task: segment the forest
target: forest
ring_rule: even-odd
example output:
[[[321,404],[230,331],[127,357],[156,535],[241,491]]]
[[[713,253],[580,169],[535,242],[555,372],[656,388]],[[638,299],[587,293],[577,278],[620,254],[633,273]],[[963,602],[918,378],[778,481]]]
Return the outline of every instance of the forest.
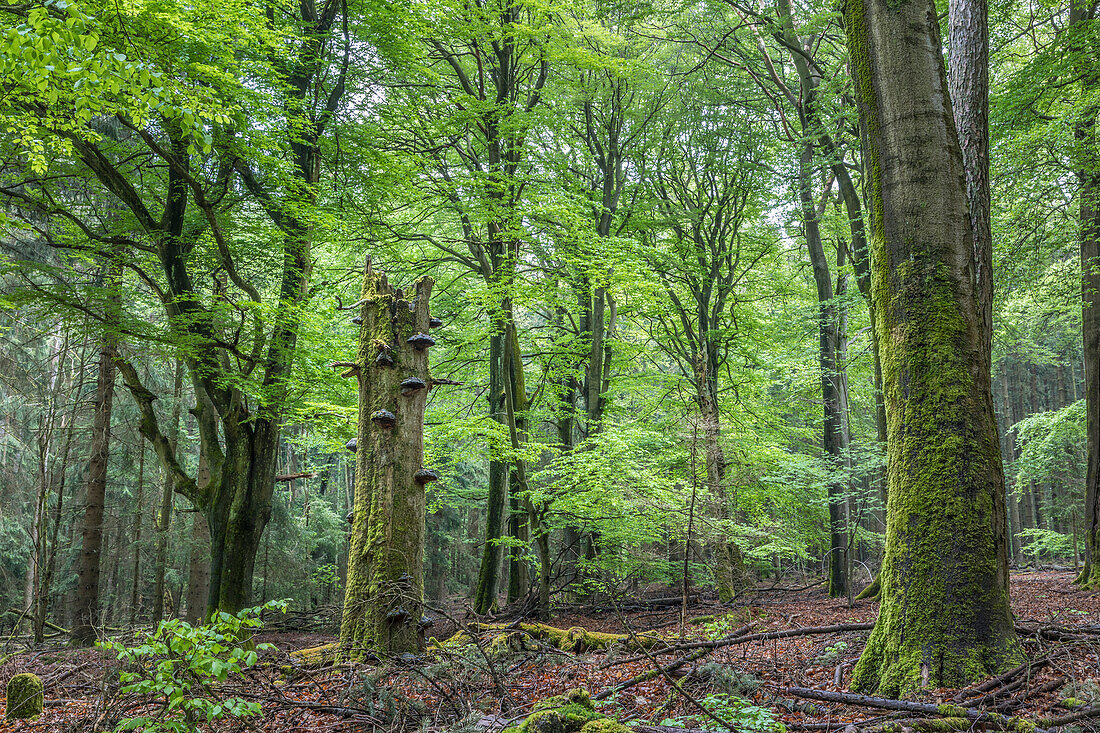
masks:
[[[457,733],[1100,731],[1100,0],[5,0],[0,0],[0,680],[6,686],[4,731],[453,731]]]

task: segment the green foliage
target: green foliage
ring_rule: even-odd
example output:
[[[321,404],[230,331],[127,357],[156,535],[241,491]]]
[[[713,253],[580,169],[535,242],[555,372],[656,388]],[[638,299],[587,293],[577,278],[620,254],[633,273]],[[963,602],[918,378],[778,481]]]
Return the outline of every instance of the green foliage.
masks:
[[[1025,528],[1020,531],[1019,536],[1022,541],[1022,551],[1025,555],[1035,558],[1074,558],[1074,536],[1040,528]]]
[[[1083,485],[1087,466],[1086,457],[1086,400],[1079,400],[1059,410],[1037,413],[1026,418],[1015,425],[1020,454],[1016,464],[1018,483],[1033,482],[1043,484]]]
[[[754,705],[744,698],[727,694],[711,694],[699,701],[713,715],[727,724],[719,727],[710,716],[699,713],[664,719],[658,725],[673,727],[704,728],[733,731],[749,731],[753,733],[781,733],[786,729],[771,709]]]
[[[194,626],[178,619],[164,621],[135,648],[113,640],[100,644],[104,648],[115,653],[124,666],[120,674],[121,692],[151,696],[162,707],[157,713],[124,719],[115,730],[170,731],[174,733],[188,733],[198,730],[198,723],[208,723],[225,718],[246,718],[261,715],[260,703],[237,697],[221,697],[214,686],[240,675],[259,661],[257,652],[275,648],[269,644],[252,644],[251,635],[264,625],[260,617],[263,611],[286,610],[286,601],[272,601],[261,606],[243,610],[235,614],[217,611],[206,625]]]

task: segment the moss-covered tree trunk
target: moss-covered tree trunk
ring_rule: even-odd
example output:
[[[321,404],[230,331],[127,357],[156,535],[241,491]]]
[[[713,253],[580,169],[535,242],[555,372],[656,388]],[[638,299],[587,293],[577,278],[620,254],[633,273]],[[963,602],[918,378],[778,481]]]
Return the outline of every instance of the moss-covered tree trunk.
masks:
[[[865,145],[866,182],[872,206],[870,247],[875,325],[879,335],[888,423],[888,493],[887,545],[881,577],[881,609],[876,625],[853,673],[852,688],[892,696],[910,693],[919,688],[969,684],[1016,663],[1022,658],[1009,609],[1004,480],[988,370],[989,357],[983,332],[981,287],[975,270],[974,247],[962,158],[948,94],[936,8],[933,0],[846,0],[844,17]]]
[[[711,376],[717,372],[717,359],[712,356],[704,356],[695,361],[696,398],[700,412],[700,422],[703,434],[704,460],[708,492],[716,506],[715,515],[720,522],[729,522],[732,518],[731,504],[726,487],[726,460],[720,441],[720,417],[717,398],[717,380]],[[723,603],[735,598],[748,584],[749,577],[740,546],[733,540],[720,538],[711,542],[709,549],[713,559],[713,567],[719,598]],[[711,348],[707,354],[716,354],[716,349]],[[700,332],[707,333],[702,327]]]
[[[353,659],[371,651],[385,656],[418,651],[422,644],[420,623],[423,607],[423,570],[425,531],[425,484],[437,477],[423,466],[423,430],[425,406],[431,382],[428,366],[429,297],[433,281],[422,277],[409,297],[389,284],[384,275],[373,271],[368,260],[364,282],[357,366],[359,401],[354,510],[340,642],[342,654]]]
[[[1100,145],[1097,122],[1100,107],[1093,102],[1082,111],[1075,130],[1079,163],[1077,174],[1079,187],[1080,251],[1082,268],[1083,346],[1086,409],[1087,453],[1084,568],[1076,581],[1085,587],[1100,589]],[[1071,3],[1070,32],[1082,32],[1082,40],[1089,38],[1084,31],[1090,21],[1095,23],[1099,4],[1093,0],[1075,0]],[[1081,62],[1082,96],[1086,98],[1100,90],[1100,73],[1091,52],[1085,52]]]
[[[154,627],[164,619],[164,606],[165,580],[168,563],[168,547],[171,525],[174,490],[174,483],[170,475],[166,475],[163,480],[156,526],[156,553],[153,598],[152,622]],[[169,450],[176,456],[178,448],[179,425],[182,403],[183,369],[182,362],[176,361],[175,371],[172,408],[166,436],[169,443]],[[205,603],[202,613],[198,614],[200,619],[205,610]],[[200,462],[200,475],[203,470]]]

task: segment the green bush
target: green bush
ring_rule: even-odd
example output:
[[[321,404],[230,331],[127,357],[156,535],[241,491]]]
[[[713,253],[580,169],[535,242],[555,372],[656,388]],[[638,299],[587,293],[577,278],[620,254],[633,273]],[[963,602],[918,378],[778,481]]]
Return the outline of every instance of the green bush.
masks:
[[[712,718],[701,713],[660,720],[659,725],[669,727],[709,728],[716,730],[727,730],[746,731],[752,733],[781,733],[786,729],[770,709],[754,705],[749,701],[737,696],[725,694],[710,694],[699,702],[716,717],[728,723],[730,727],[726,728],[718,727]]]
[[[148,695],[161,703],[161,710],[153,715],[122,719],[115,731],[141,730],[148,732],[190,733],[198,730],[197,725],[228,717],[244,718],[262,715],[260,704],[237,697],[220,697],[214,686],[242,673],[257,663],[257,651],[275,648],[269,644],[252,644],[251,639],[253,632],[262,627],[261,613],[266,610],[286,611],[286,601],[272,601],[263,606],[243,610],[236,614],[217,612],[206,625],[194,626],[177,619],[162,622],[138,647],[128,647],[115,640],[102,643],[102,647],[116,653],[124,665],[120,674],[121,692]]]

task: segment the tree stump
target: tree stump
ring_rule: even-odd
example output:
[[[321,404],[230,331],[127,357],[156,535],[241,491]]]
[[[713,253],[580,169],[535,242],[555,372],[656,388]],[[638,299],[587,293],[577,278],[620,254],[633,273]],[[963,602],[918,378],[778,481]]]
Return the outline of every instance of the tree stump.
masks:
[[[355,659],[370,654],[385,656],[417,652],[422,646],[424,536],[425,532],[425,486],[438,476],[423,465],[423,427],[425,407],[431,383],[428,365],[428,348],[435,343],[429,334],[429,297],[433,281],[425,276],[416,282],[410,298],[389,284],[384,274],[375,272],[367,260],[361,301],[360,328],[355,374],[359,389],[358,433],[355,442],[356,476],[346,594],[340,637],[341,658]]]
[[[43,683],[38,676],[28,673],[14,675],[9,681],[6,688],[6,719],[35,719],[42,713],[44,704]]]

